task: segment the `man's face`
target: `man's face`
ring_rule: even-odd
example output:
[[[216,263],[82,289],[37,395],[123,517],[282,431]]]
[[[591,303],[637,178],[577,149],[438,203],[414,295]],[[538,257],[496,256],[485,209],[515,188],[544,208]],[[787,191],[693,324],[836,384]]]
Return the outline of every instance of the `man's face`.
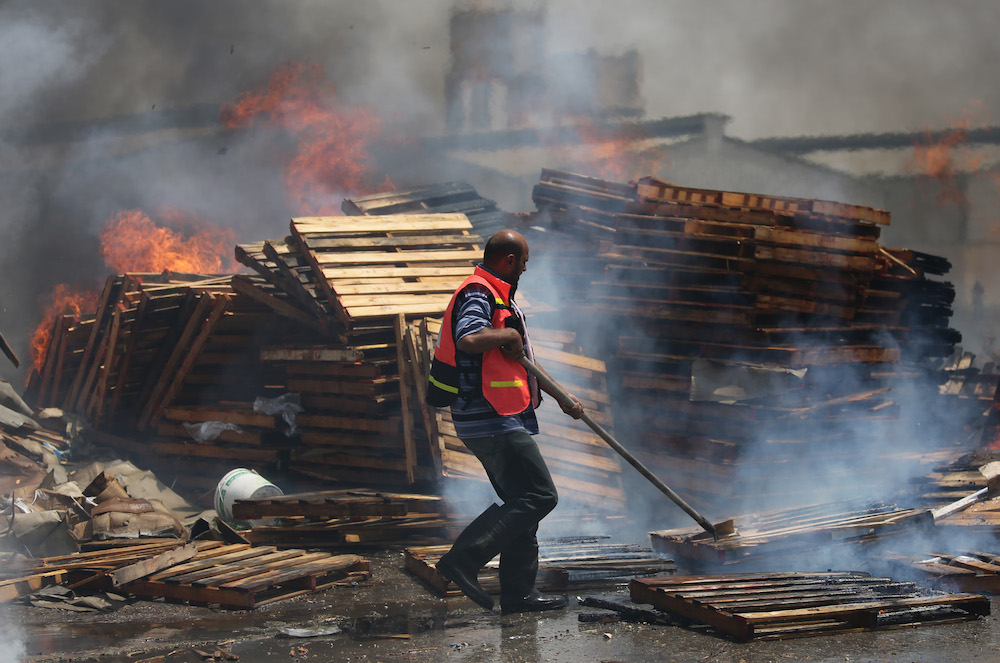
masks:
[[[513,254],[508,255],[505,261],[504,265],[506,273],[500,275],[506,280],[513,285],[517,285],[521,274],[526,271],[529,257],[529,248],[525,245],[519,258]]]

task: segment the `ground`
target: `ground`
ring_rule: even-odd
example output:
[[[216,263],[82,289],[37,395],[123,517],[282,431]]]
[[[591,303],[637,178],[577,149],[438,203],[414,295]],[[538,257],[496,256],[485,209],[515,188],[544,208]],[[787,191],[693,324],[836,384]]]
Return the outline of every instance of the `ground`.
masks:
[[[276,602],[253,611],[233,611],[138,600],[110,613],[74,613],[15,604],[4,606],[3,621],[16,625],[23,644],[23,655],[13,655],[13,642],[0,653],[0,661],[132,663],[147,660],[169,663],[207,660],[194,651],[230,653],[243,663],[267,661],[472,662],[598,661],[619,662],[675,661],[679,663],[790,661],[841,662],[894,661],[994,661],[1000,648],[1000,602],[993,600],[993,615],[976,621],[765,642],[736,643],[707,632],[671,626],[619,623],[583,623],[577,615],[600,611],[578,605],[577,593],[569,593],[570,607],[559,612],[502,616],[485,612],[463,597],[439,599],[404,571],[401,551],[377,551],[366,555],[373,563],[373,580],[357,587],[336,587],[318,593]],[[281,633],[282,628],[326,628],[338,625],[342,632],[314,637],[289,637]],[[627,602],[625,590],[600,595]]]

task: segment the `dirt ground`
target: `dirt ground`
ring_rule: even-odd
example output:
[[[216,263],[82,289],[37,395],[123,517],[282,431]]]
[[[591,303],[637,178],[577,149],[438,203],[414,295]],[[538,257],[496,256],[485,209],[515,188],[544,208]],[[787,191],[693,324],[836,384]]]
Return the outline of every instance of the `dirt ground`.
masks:
[[[4,606],[0,616],[5,627],[0,661],[134,663],[138,661],[176,662],[224,660],[227,653],[243,663],[267,661],[424,661],[513,662],[558,661],[642,662],[651,661],[752,663],[766,661],[866,662],[871,661],[937,662],[942,661],[995,661],[1000,650],[1000,604],[993,600],[993,615],[976,621],[738,644],[711,632],[672,626],[625,623],[585,623],[578,616],[603,611],[579,605],[576,592],[569,594],[570,607],[559,612],[513,615],[485,612],[463,597],[439,599],[403,570],[401,551],[379,551],[364,554],[373,562],[373,580],[355,587],[341,587],[277,602],[252,611],[234,611],[142,601],[132,602],[111,613],[75,613],[16,604]],[[627,603],[627,590],[615,592],[580,592],[579,596],[602,596]],[[310,637],[288,637],[282,629],[317,629],[327,634]]]

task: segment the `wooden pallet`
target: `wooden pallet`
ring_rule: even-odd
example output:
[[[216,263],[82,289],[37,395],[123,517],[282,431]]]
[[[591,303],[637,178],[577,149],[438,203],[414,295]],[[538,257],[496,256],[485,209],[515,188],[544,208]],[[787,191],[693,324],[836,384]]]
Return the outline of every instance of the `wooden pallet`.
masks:
[[[644,178],[637,184],[637,192],[640,197],[652,200],[660,200],[672,202],[684,202],[705,203],[728,207],[767,210],[778,212],[807,213],[840,218],[850,221],[874,223],[889,225],[890,220],[888,211],[862,206],[829,201],[746,193],[731,192],[684,187],[652,178]]]
[[[582,538],[578,540],[539,541],[539,572],[536,586],[540,591],[559,592],[581,589],[601,589],[624,585],[634,577],[674,573],[676,569],[672,560],[657,555],[648,549],[632,544],[610,544],[598,538],[592,539]],[[461,594],[460,590],[437,572],[435,565],[442,555],[450,549],[449,545],[406,548],[404,552],[404,563],[407,571],[421,580],[438,596],[456,596]],[[489,593],[499,593],[498,560],[493,560],[479,572],[480,585]]]
[[[29,595],[45,587],[64,583],[68,571],[60,569],[30,572],[15,578],[7,578],[0,580],[0,604]]]
[[[870,503],[858,499],[812,505],[734,518],[735,532],[715,540],[711,536],[694,528],[650,532],[654,550],[696,563],[714,565],[745,563],[770,563],[793,556],[804,556],[812,552],[840,547],[856,547],[883,542],[890,537],[914,532],[933,525],[933,516],[929,510],[900,508],[890,504]]]
[[[479,236],[471,234],[472,226],[464,214],[410,214],[405,215],[342,217],[310,217],[291,220],[291,231],[303,256],[311,267],[315,286],[325,295],[334,315],[341,324],[348,328],[366,321],[388,321],[399,312],[411,317],[442,314],[455,288],[466,278],[482,255]]]
[[[216,542],[188,543],[173,539],[151,542],[129,540],[128,545],[46,558],[32,561],[30,567],[6,571],[0,581],[0,603],[30,594],[46,586],[63,583],[72,589],[84,586],[116,589],[126,583],[191,558],[197,553],[197,545],[208,551],[220,545]]]
[[[374,216],[394,214],[429,213],[462,213],[468,217],[474,230],[484,241],[497,231],[504,227],[506,215],[499,209],[494,201],[482,198],[472,186],[464,182],[447,182],[439,184],[421,186],[413,188],[345,199],[341,207],[345,214]]]
[[[414,513],[397,516],[377,516],[354,518],[334,518],[327,520],[314,520],[302,518],[286,518],[276,525],[257,525],[243,535],[247,540],[255,544],[292,545],[314,548],[326,548],[347,549],[377,547],[400,547],[408,545],[426,545],[439,544],[453,539],[469,519],[455,518],[448,515]]]
[[[966,551],[959,553],[934,553],[920,557],[898,554],[888,554],[884,558],[894,573],[902,576],[917,573],[925,584],[941,590],[997,594],[1000,594],[1000,555],[986,552]]]
[[[988,480],[980,469],[1000,460],[1000,451],[980,451],[964,454],[952,461],[938,466],[923,476],[913,481],[913,489],[920,503],[933,510],[937,510],[979,494],[978,500],[952,513],[939,515],[937,521],[939,526],[958,528],[966,532],[994,534],[1000,530],[1000,498],[983,490],[988,487]]]
[[[949,594],[858,572],[830,572],[826,573],[785,573],[688,576],[631,580],[630,593],[633,601],[649,604],[696,624],[709,626],[719,634],[741,641],[756,639],[775,639],[881,629],[930,623],[944,623],[969,620],[990,614],[990,599],[974,594]]]
[[[359,489],[355,490],[334,490],[289,494],[273,497],[236,500],[232,507],[234,518],[241,520],[272,518],[295,518],[332,520],[337,519],[357,520],[375,517],[401,517],[410,514],[441,514],[450,511],[444,499],[433,495],[393,493]]]
[[[296,549],[279,550],[271,546],[254,547],[244,544],[234,544],[201,551],[190,561],[170,567],[149,577],[125,584],[122,589],[142,598],[161,598],[201,605],[217,605],[228,608],[251,609],[279,600],[317,591],[339,584],[367,579],[371,576],[370,563],[357,555],[333,555],[321,552],[311,553]]]

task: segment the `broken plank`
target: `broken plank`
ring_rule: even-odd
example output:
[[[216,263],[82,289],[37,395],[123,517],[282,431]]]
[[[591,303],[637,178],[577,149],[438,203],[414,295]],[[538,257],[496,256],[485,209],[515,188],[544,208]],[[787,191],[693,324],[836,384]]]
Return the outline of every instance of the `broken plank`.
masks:
[[[198,552],[197,546],[193,543],[185,545],[155,556],[115,570],[108,574],[115,587],[147,576],[170,567],[194,557]]]

